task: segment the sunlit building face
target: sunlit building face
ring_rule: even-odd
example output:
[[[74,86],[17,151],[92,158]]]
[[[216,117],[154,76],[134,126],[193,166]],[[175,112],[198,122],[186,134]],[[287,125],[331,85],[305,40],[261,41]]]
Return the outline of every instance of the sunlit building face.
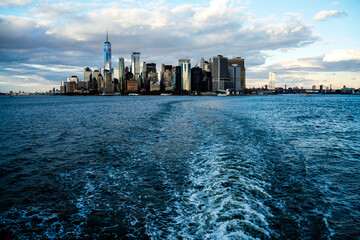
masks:
[[[191,64],[188,62],[186,62],[181,64],[182,80],[182,89],[187,91],[191,91]]]

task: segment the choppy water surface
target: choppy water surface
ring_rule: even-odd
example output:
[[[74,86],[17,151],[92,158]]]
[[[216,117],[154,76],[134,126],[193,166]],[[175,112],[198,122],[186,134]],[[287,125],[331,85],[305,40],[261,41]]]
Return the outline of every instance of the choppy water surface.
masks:
[[[289,95],[283,96],[216,97],[147,96],[131,97],[70,97],[56,96],[0,97],[0,186],[1,190],[0,207],[0,228],[3,235],[10,231],[13,237],[22,239],[73,238],[100,239],[358,239],[360,226],[360,96],[315,96]]]

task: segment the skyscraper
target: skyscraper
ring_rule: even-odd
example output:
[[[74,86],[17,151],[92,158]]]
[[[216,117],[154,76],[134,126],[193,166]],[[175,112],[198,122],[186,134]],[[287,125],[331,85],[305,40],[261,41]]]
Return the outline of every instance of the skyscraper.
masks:
[[[142,76],[143,80],[143,86],[142,86],[145,90],[150,91],[150,85],[156,81],[157,77],[156,68],[156,64],[154,63],[149,63],[143,62],[143,72]]]
[[[140,52],[133,52],[131,56],[131,72],[133,73],[134,77],[135,80],[138,81],[138,86],[139,90],[141,88],[140,73]]]
[[[161,84],[162,89],[166,91],[171,91],[173,90],[172,81],[172,70],[166,69],[166,70],[163,74],[163,78]]]
[[[161,88],[162,90],[166,90],[166,87],[170,87],[171,86],[172,76],[172,65],[168,65],[162,64],[161,77]]]
[[[101,83],[98,83],[98,76],[101,75],[101,69],[95,69],[93,73],[92,85],[92,89],[95,90],[99,89],[98,88],[98,85]]]
[[[114,92],[114,88],[112,82],[112,76],[111,71],[107,70],[106,69],[104,73],[105,77],[105,82],[104,80],[105,84],[105,90],[104,88],[105,93],[112,93]]]
[[[241,69],[241,86],[239,87],[235,87],[238,88],[245,89],[246,87],[246,74],[245,63],[245,59],[244,59],[240,57],[235,57],[237,58],[228,59],[228,66],[232,66],[233,64],[237,64]]]
[[[114,67],[112,72],[112,76],[114,80],[115,79],[119,80],[119,68],[115,67],[117,68]]]
[[[181,76],[181,66],[174,66],[172,70],[173,74],[173,81],[175,85],[175,87],[177,90],[181,90],[181,84],[182,86],[181,81],[182,81]]]
[[[124,58],[119,58],[119,84],[121,92],[123,89],[124,91],[124,81],[125,69]]]
[[[182,81],[182,90],[191,91],[191,67],[190,60],[186,59],[181,65]]]
[[[97,77],[100,73],[101,75],[101,70],[99,69],[95,69],[93,73],[93,78],[97,79]]]
[[[229,75],[230,81],[231,82],[233,86],[231,87],[235,88],[242,89],[241,86],[241,75],[242,77],[241,71],[241,67],[236,64],[231,64],[233,65],[228,67],[229,71]]]
[[[106,69],[107,70],[111,71],[111,45],[109,41],[108,40],[108,32],[106,35],[106,42],[104,42],[104,74]]]
[[[228,82],[230,81],[228,75],[228,60],[227,58],[222,56],[223,55],[218,55],[214,57],[213,58],[212,71],[213,81],[212,85],[213,89],[213,93],[214,92],[218,90],[226,90],[228,86]]]
[[[87,66],[84,70],[84,76],[85,88],[88,89],[92,89],[92,70],[88,67]]]
[[[269,72],[269,90],[275,90],[275,83],[276,73],[274,72]]]
[[[191,69],[191,90],[194,91],[201,91],[203,90],[202,85],[202,69],[198,67],[195,67]]]
[[[87,68],[84,68],[84,81],[87,82],[91,81],[92,75],[92,71],[89,67],[85,67]]]

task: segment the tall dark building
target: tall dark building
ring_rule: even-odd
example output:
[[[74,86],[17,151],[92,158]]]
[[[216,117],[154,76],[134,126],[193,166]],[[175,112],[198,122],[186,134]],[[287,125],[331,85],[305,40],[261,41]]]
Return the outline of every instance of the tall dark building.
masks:
[[[157,72],[156,67],[156,63],[147,63],[146,66],[146,72]]]
[[[212,91],[212,77],[211,72],[205,72],[203,71],[202,88],[203,90],[202,91],[206,92],[208,91]]]
[[[175,68],[174,66],[172,70],[173,74],[173,82],[175,82],[175,87],[177,90],[181,90],[181,83],[182,79],[181,74],[181,66],[176,66]]]
[[[124,58],[119,58],[119,81],[120,91],[123,91],[124,87],[124,83],[125,67]]]
[[[213,80],[212,84],[213,92],[217,91],[218,90],[225,90],[228,88],[230,80],[229,81],[228,72],[228,60],[227,58],[222,56],[223,55],[218,55],[214,57],[213,56],[212,73]]]
[[[191,90],[194,91],[202,91],[202,69],[198,67],[195,67],[191,69]]]

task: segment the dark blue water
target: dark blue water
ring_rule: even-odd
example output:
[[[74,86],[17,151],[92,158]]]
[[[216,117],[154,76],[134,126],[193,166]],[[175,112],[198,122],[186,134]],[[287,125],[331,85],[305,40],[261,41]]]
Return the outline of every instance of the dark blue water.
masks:
[[[286,95],[282,96],[212,97],[171,96],[103,97],[30,96],[16,97],[0,96],[0,230],[3,235],[9,232],[15,238],[24,239],[73,238],[86,239],[359,239],[360,223],[360,96],[319,96]]]

